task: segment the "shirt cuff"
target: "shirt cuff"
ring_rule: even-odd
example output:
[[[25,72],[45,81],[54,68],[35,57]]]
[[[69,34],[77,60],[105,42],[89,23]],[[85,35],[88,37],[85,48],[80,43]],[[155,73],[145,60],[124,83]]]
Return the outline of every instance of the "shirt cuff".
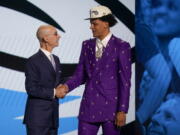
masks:
[[[54,87],[54,94],[53,98],[55,98],[56,93],[56,89]]]

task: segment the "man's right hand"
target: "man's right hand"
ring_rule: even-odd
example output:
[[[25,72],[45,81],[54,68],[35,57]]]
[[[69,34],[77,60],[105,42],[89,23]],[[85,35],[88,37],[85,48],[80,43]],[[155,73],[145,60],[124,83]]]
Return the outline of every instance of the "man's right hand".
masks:
[[[68,87],[69,86],[65,85],[60,84],[56,89],[56,94],[55,92],[56,97],[60,98],[64,98],[68,91]]]

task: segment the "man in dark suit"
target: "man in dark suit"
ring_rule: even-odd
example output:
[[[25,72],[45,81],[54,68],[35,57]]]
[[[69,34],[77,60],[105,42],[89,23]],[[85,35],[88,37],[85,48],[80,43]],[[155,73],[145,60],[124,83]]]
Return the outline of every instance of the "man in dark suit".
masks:
[[[29,58],[26,65],[25,74],[26,78],[25,83],[26,90],[28,95],[26,106],[24,119],[23,123],[26,124],[27,134],[28,135],[57,135],[58,131],[59,117],[59,105],[58,98],[63,98],[65,95],[65,91],[59,91],[59,87],[58,86],[60,83],[61,75],[61,71],[60,62],[58,57],[52,54],[52,52],[53,48],[58,46],[59,42],[60,36],[57,32],[57,31],[53,26],[47,25],[42,25],[44,26],[40,26],[37,32],[37,37],[40,43],[40,50],[35,54]]]

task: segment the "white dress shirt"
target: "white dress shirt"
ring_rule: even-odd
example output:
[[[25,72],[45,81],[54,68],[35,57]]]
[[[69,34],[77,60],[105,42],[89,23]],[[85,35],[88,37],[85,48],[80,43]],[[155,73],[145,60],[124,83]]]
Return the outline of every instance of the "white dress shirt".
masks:
[[[101,49],[102,49],[103,47],[106,48],[107,45],[112,35],[112,33],[110,31],[108,34],[103,40],[101,40],[97,38],[96,40],[96,53],[98,49],[98,47]],[[97,46],[99,46],[97,47]]]
[[[51,59],[50,56],[52,53],[42,48],[39,49],[47,56],[47,57],[50,61],[51,63]]]

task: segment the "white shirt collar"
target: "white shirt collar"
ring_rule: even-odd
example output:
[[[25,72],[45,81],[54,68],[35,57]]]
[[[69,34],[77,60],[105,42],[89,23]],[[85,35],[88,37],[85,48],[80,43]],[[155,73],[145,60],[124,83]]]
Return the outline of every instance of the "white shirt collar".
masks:
[[[110,31],[108,34],[103,40],[97,39],[96,42],[102,44],[104,46],[102,47],[106,47],[112,35],[112,33]]]
[[[47,56],[49,60],[51,60],[50,56],[52,53],[42,48],[39,49]]]

